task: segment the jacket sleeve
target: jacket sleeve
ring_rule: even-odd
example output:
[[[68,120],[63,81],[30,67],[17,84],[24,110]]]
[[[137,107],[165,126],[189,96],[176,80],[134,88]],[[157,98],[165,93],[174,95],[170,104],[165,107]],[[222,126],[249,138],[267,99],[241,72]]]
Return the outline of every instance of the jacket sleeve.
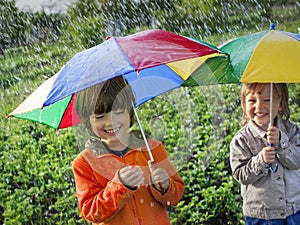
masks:
[[[246,185],[254,183],[262,177],[268,175],[269,165],[264,162],[262,156],[261,151],[256,155],[252,155],[249,144],[247,144],[247,139],[241,135],[237,134],[232,140],[230,144],[230,163],[233,175],[234,178],[240,183]]]
[[[157,190],[153,184],[150,187],[151,192],[155,199],[163,205],[166,206],[172,205],[173,206],[177,205],[177,204],[181,199],[184,192],[184,182],[180,177],[176,169],[173,164],[172,164],[164,147],[161,143],[160,143],[159,147],[153,151],[153,156],[156,162],[157,166],[165,169],[169,175],[170,182],[170,186],[166,192],[162,194],[159,190]],[[149,178],[149,182],[151,182],[150,176]]]
[[[92,168],[88,163],[82,153],[81,155],[80,153],[74,161],[72,166],[75,179],[76,190],[80,212],[83,218],[92,222],[97,223],[106,221],[112,218],[126,203],[131,197],[134,191],[128,189],[121,184],[118,177],[118,171],[113,179],[107,182],[103,177],[103,182],[99,183],[94,176],[94,172]]]
[[[300,132],[298,127],[296,124],[292,124],[288,134],[281,132],[281,136],[279,148],[277,152],[277,155],[278,159],[282,165],[291,170],[296,170],[300,168]]]

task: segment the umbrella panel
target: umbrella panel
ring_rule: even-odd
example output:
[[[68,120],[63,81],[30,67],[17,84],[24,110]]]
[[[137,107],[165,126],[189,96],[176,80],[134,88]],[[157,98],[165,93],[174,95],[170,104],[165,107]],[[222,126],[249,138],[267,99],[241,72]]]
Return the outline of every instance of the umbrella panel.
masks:
[[[169,32],[161,30],[148,30],[124,37],[113,37],[99,45],[85,51],[81,52],[76,55],[63,67],[46,100],[44,106],[49,105],[70,95],[111,78],[128,74],[141,73],[141,71],[158,66],[181,60],[203,56],[222,52],[216,48],[212,48],[205,43],[197,42],[191,39]]]
[[[298,65],[300,57],[300,42],[297,40],[283,33],[275,31],[270,31],[264,36],[258,44],[250,59],[242,77],[241,82],[249,83],[255,81],[255,82],[292,83],[296,83],[300,82],[300,76],[299,74],[300,70]]]
[[[30,111],[18,114],[13,114],[14,117],[33,121],[43,124],[47,125],[55,129],[60,129],[68,127],[79,124],[80,122],[79,116],[78,116],[74,108],[75,94],[74,96],[70,96],[51,105],[42,108],[38,108]]]
[[[230,41],[219,47],[230,55],[231,63],[234,70],[235,76],[240,77],[238,82],[251,83],[257,82],[266,83],[300,83],[300,68],[298,64],[300,56],[300,35],[276,30],[269,30],[250,35],[243,36],[239,38]]]

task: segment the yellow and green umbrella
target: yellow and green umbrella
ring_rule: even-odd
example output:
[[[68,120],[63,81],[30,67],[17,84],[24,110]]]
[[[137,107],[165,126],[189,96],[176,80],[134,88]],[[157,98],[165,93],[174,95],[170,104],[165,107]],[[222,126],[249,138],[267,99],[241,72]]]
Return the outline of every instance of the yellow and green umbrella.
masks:
[[[229,41],[218,47],[223,51],[226,52],[230,55],[231,64],[233,67],[233,71],[232,80],[228,80],[227,83],[233,83],[237,82],[248,83],[252,83],[256,82],[263,83],[300,83],[300,35],[284,31],[276,30],[274,25],[272,23],[271,29],[253,34],[243,36]]]

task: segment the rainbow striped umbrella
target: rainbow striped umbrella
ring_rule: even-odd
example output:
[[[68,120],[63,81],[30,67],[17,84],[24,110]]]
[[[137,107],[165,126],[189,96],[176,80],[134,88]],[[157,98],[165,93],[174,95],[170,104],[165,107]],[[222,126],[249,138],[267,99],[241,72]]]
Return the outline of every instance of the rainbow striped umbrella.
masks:
[[[112,37],[99,45],[83,51],[77,54],[56,74],[45,82],[38,88],[18,107],[11,113],[7,116],[20,118],[35,121],[49,126],[56,129],[64,128],[81,123],[74,106],[74,101],[78,92],[99,83],[117,76],[123,76],[131,86],[134,92],[136,99],[135,105],[136,107],[161,94],[178,87],[183,86],[203,85],[207,84],[222,83],[231,78],[231,74],[225,72],[229,64],[228,55],[212,45],[163,30],[153,29],[155,30],[148,30],[124,37]]]

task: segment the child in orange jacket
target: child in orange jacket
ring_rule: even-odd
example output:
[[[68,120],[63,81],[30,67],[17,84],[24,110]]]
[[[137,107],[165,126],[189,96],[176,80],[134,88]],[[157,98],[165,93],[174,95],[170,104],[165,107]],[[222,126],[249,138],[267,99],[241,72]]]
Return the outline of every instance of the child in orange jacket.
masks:
[[[150,157],[145,144],[139,132],[130,130],[134,119],[132,104],[134,97],[129,85],[127,85],[122,77],[117,77],[77,93],[76,109],[81,120],[92,137],[86,143],[85,150],[80,153],[73,162],[73,169],[80,212],[83,218],[95,224],[124,225],[150,225],[157,224],[166,225],[170,224],[166,208],[170,205],[175,206],[181,199],[184,189],[184,182],[179,176],[175,168],[170,161],[167,153],[162,143],[153,139],[147,139],[156,163],[156,169],[149,171],[149,165]]]

